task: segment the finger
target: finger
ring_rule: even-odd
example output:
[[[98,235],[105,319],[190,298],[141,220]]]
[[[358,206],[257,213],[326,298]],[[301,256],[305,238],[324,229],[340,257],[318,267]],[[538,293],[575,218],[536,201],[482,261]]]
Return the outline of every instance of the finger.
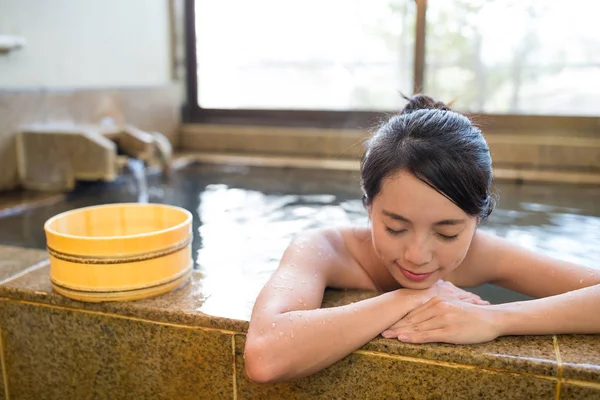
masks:
[[[431,318],[431,316],[427,317],[424,317],[422,313],[426,310],[431,309],[443,300],[437,297],[434,297],[429,300],[416,308],[412,310],[407,314],[399,321],[393,326],[404,326],[409,325],[414,323],[420,321]],[[424,314],[425,315],[429,314]]]
[[[440,342],[451,343],[450,339],[447,333],[444,329],[436,329],[436,330],[416,332],[417,333],[408,333],[402,334],[398,336],[398,340],[407,343],[427,343]]]
[[[472,304],[479,305],[487,305],[491,304],[489,302],[479,298],[477,299],[469,298],[471,299],[466,299],[462,301]]]
[[[426,332],[444,328],[448,324],[441,318],[437,317],[433,317],[429,319],[422,322],[416,323],[412,325],[399,328],[394,330],[392,337],[397,337],[401,335],[407,334],[411,334],[421,332]]]
[[[412,311],[399,321],[387,329],[382,333],[382,336],[388,338],[396,336],[395,332],[400,329],[417,324],[419,324],[432,318],[437,315],[437,310],[433,305],[438,303],[431,304],[425,303],[425,304]]]

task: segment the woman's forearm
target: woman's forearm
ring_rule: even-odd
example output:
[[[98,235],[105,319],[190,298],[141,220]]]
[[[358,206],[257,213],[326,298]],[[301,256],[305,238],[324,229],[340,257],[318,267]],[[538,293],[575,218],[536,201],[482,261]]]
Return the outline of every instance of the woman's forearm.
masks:
[[[287,312],[271,318],[260,316],[253,323],[248,333],[245,354],[246,372],[254,381],[267,382],[289,380],[305,376],[327,367],[370,341],[413,309],[428,299],[426,291],[414,291],[406,289],[401,289],[348,305],[330,308]]]
[[[600,333],[600,284],[554,296],[533,300],[489,306],[498,312],[498,324],[501,335],[549,334],[590,333]]]

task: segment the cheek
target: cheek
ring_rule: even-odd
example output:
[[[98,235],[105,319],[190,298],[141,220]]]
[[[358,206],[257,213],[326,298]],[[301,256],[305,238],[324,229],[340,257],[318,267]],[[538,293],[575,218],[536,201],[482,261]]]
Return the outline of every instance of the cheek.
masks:
[[[437,253],[437,258],[440,265],[447,268],[454,268],[458,267],[465,257],[468,251],[471,242],[470,237],[466,239],[460,239],[456,242],[440,247]]]
[[[396,259],[399,248],[398,243],[386,232],[384,228],[378,227],[373,226],[372,235],[372,240],[374,249],[378,257],[385,260]]]

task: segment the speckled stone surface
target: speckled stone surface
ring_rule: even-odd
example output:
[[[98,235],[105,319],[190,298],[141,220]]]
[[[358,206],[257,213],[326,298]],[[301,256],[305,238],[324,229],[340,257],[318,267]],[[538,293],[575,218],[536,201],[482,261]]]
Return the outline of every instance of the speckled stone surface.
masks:
[[[188,283],[177,289],[160,296],[143,300],[127,302],[103,303],[87,303],[71,300],[54,292],[49,279],[49,267],[45,266],[17,279],[8,282],[0,287],[0,297],[37,302],[78,309],[92,310],[145,319],[160,322],[165,322],[184,325],[209,327],[236,332],[247,331],[248,321],[217,315],[211,315],[204,312],[205,296],[202,291],[202,285],[201,276],[194,274]],[[235,308],[235,304],[222,304],[226,309]],[[236,298],[231,298],[231,303],[236,303]]]
[[[561,360],[563,365],[563,377],[568,378],[596,382],[600,384],[600,335],[560,335],[557,337],[560,351]]]
[[[12,277],[26,269],[32,267],[48,258],[47,254],[45,251],[34,249],[25,249],[20,247],[0,245],[0,284],[4,283]]]
[[[579,385],[572,383],[561,383],[560,400],[600,400],[600,384],[596,387],[585,386]]]
[[[233,367],[232,336],[216,331],[177,327],[135,320],[4,300],[0,302],[0,310],[5,360],[8,373],[8,390],[10,399],[114,399],[129,398],[152,399],[190,399],[207,398],[214,399],[231,398],[233,391]]]
[[[404,343],[397,340],[379,338],[365,345],[362,349],[367,350],[399,355],[471,365],[482,366],[492,369],[525,372],[541,375],[556,376],[558,369],[552,336],[524,336],[520,337],[502,337],[488,343],[469,345],[431,344],[423,344],[419,345]]]
[[[6,400],[5,391],[5,384],[3,376],[1,380],[0,378],[0,400]]]
[[[236,335],[237,398],[241,400],[250,399],[312,399],[316,398],[339,399],[440,399],[451,398],[456,400],[480,398],[485,399],[553,399],[556,385],[555,381],[531,376],[508,373],[501,373],[470,367],[465,368],[410,361],[372,355],[354,354],[347,357],[330,367],[309,377],[288,383],[272,384],[257,384],[248,380],[244,372],[243,355],[244,337]]]

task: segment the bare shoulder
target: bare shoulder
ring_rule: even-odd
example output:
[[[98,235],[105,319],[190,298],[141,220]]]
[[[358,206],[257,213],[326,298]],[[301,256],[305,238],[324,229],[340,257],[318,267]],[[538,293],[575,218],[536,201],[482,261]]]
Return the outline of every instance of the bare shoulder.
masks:
[[[354,289],[374,289],[373,284],[368,275],[360,267],[349,250],[346,241],[347,236],[346,229],[330,228],[306,231],[296,234],[282,255],[279,265],[261,291],[256,301],[253,314],[253,320],[262,316],[277,314],[293,310],[315,309],[321,306],[324,293],[326,287]]]
[[[509,243],[505,240],[494,235],[478,229],[475,234],[472,240],[468,251],[464,259],[459,266],[446,278],[457,286],[466,287],[474,287],[486,283],[490,283],[497,279],[497,266],[494,261],[495,255],[498,250]]]
[[[313,255],[307,254],[301,258],[316,258],[314,262],[320,264],[322,269],[327,272],[327,286],[338,288],[374,290],[375,286],[368,273],[365,273],[362,263],[369,250],[369,243],[370,232],[367,228],[344,227],[337,227],[333,228],[326,228],[309,231],[296,235],[289,248],[294,248],[297,254],[303,253],[305,251]]]
[[[448,277],[456,286],[471,287],[487,283],[496,284],[503,287],[538,298],[554,295],[600,283],[600,271],[584,266],[551,257],[541,252],[529,249],[487,232],[478,230],[473,239],[467,255],[459,267]]]

